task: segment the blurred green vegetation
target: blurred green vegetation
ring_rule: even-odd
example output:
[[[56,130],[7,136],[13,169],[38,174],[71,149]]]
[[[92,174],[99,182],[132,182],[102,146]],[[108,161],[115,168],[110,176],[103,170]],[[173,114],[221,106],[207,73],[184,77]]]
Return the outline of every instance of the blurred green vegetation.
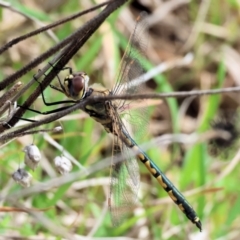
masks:
[[[209,154],[207,141],[203,141],[192,146],[175,145],[167,147],[156,145],[146,151],[153,160],[183,193],[199,215],[203,226],[203,232],[199,233],[197,229],[180,211],[140,162],[141,186],[139,197],[139,214],[134,214],[126,220],[122,226],[116,228],[112,226],[109,212],[105,212],[109,180],[109,169],[106,168],[91,175],[53,189],[19,199],[24,206],[36,209],[45,209],[41,213],[60,229],[64,227],[67,232],[81,236],[87,236],[93,229],[92,238],[122,236],[135,239],[237,239],[240,234],[238,225],[240,218],[240,187],[237,183],[239,176],[238,151],[237,147],[222,150],[229,152],[230,158],[213,157]],[[205,16],[200,17],[201,26],[195,32],[191,30],[198,24],[196,21],[200,11],[208,1],[193,1],[175,8],[165,18],[161,24],[152,26],[149,37],[147,56],[143,58],[145,71],[150,70],[162,61],[167,61],[176,57],[181,57],[191,51],[194,55],[194,62],[188,66],[173,68],[151,80],[147,85],[151,92],[162,92],[185,91],[196,89],[220,88],[238,85],[234,71],[239,64],[231,53],[239,54],[239,1],[235,0],[221,1],[211,0]],[[101,27],[75,56],[69,64],[73,69],[86,71],[90,78],[91,84],[95,82],[114,87],[114,79],[108,80],[112,70],[116,73],[130,34],[122,17],[129,14],[134,19],[142,10],[132,3],[113,13]],[[230,94],[206,96],[191,100],[188,109],[180,115],[180,111],[188,99],[168,99],[161,104],[151,108],[151,114],[148,125],[149,132],[144,139],[145,143],[165,133],[203,133],[210,129],[210,122],[223,112],[238,112],[239,94]],[[86,168],[112,154],[112,138],[92,119],[76,111],[73,120],[60,120],[45,127],[50,128],[61,124],[64,130],[62,134],[50,135]],[[39,27],[36,20],[46,24],[91,6],[90,3],[75,1],[63,1],[61,6],[51,7],[46,3],[27,0],[23,1],[10,1],[13,7],[23,13],[26,17],[0,7],[0,16],[1,46],[13,38]],[[52,146],[40,134],[14,140],[1,149],[1,192],[9,195],[22,188],[12,181],[10,176],[23,163],[24,155],[22,148],[33,141],[40,149],[45,160],[35,171],[31,171],[34,180],[33,185],[39,182],[45,182],[58,176],[52,165],[53,158],[62,152]],[[15,46],[0,56],[0,80],[16,71],[47,49],[54,45],[54,40],[44,33]],[[46,239],[57,234],[49,227],[27,213],[15,212],[1,212],[0,232],[1,236],[18,236],[24,238],[40,235]],[[60,41],[97,13],[90,14],[52,30]],[[49,102],[66,99],[61,93],[49,88],[43,92]],[[42,111],[50,110],[39,97],[33,107]],[[20,81],[27,83],[38,70],[38,68],[24,76]],[[185,49],[182,48],[192,34],[196,34],[194,42]],[[153,14],[154,7],[149,2],[146,8]],[[33,113],[27,112],[24,117],[28,118],[37,116]],[[3,206],[12,206],[3,200]],[[37,85],[37,84],[27,92],[26,97]],[[62,80],[66,72],[59,74]],[[79,171],[78,167],[74,166],[73,171]],[[170,24],[169,16],[175,24]],[[8,18],[10,13],[14,21]],[[18,101],[23,102],[25,97]]]

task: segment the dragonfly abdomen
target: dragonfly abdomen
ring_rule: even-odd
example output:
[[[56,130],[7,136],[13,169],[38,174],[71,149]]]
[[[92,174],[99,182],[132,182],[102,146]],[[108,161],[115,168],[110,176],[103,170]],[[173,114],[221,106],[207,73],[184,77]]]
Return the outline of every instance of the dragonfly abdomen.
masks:
[[[145,153],[141,152],[140,154],[137,154],[138,159],[143,163],[144,163],[147,168],[152,175],[156,178],[159,183],[168,194],[174,202],[179,207],[182,212],[184,212],[188,219],[190,219],[201,231],[201,223],[199,217],[198,217],[193,209],[184,197],[170,181],[160,170],[147,156]],[[136,145],[135,144],[134,148],[139,151],[140,150],[138,146]]]
[[[162,187],[168,194],[174,202],[187,217],[190,220],[200,229],[201,232],[202,228],[201,222],[199,218],[194,210],[185,198],[158,167],[138,146],[133,139],[129,136],[123,131],[121,138],[128,147],[134,150],[136,153],[137,158],[146,166],[149,171],[157,180]]]

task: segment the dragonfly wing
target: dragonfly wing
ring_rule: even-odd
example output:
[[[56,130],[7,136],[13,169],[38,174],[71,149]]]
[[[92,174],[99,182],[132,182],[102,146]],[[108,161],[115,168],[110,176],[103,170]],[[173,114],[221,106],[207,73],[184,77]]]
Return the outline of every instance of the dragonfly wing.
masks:
[[[128,171],[128,173],[131,179],[132,183],[133,183],[136,190],[136,196],[137,198],[137,194],[140,183],[140,177],[138,161],[137,161],[135,156],[134,155],[133,151],[125,146],[123,151],[125,156],[128,156],[128,158],[125,162],[125,165]]]
[[[139,168],[138,164],[135,158],[131,157],[129,149],[125,145],[121,146],[120,144],[115,144],[114,149],[115,153],[113,159],[116,163],[112,165],[111,174],[110,190],[109,205],[113,226],[119,226],[129,214],[135,208],[136,204],[137,196],[140,183]],[[123,157],[125,161],[119,161],[119,156]]]
[[[145,54],[147,46],[148,35],[146,29],[148,28],[147,17],[147,13],[142,12],[137,19],[135,27],[132,33],[128,44],[121,62],[119,72],[117,76],[116,84],[112,94],[123,94],[125,95],[130,94],[134,94],[146,92],[145,86],[142,82],[144,72],[141,61],[142,58]],[[121,100],[115,101],[115,105],[117,106],[119,113],[123,112],[126,117],[125,119],[131,126],[131,132],[127,126],[129,132],[133,135],[135,140],[141,139],[145,132],[148,120],[149,113],[148,112],[148,108],[146,108],[146,100],[140,99],[129,104],[127,104],[125,100]]]
[[[119,71],[117,75],[116,84],[113,90],[113,94],[130,94],[136,93],[138,89],[136,83],[131,81],[139,77],[144,73],[140,60],[144,54],[146,50],[147,45],[147,41],[146,32],[147,25],[146,16],[147,14],[143,11],[138,18],[133,33],[132,33],[128,44],[121,62]]]
[[[139,172],[139,167],[137,161],[129,148],[123,143],[119,137],[115,136],[114,152],[115,152],[113,159],[116,163],[112,165],[111,177],[109,205],[111,213],[112,221],[115,226],[120,225],[129,213],[135,208],[140,181]],[[121,62],[119,72],[116,81],[116,85],[112,92],[113,95],[122,94],[133,94],[138,92],[138,85],[135,85],[133,80],[140,77],[144,72],[140,60],[146,49],[146,42],[144,37],[144,33],[147,26],[146,17],[146,13],[142,13],[138,19]],[[125,100],[120,100],[118,101],[114,101],[115,111],[112,116],[116,123],[115,127],[116,131],[122,129],[126,132],[128,132],[121,119],[119,116],[118,111],[125,110]],[[122,155],[123,162],[117,161],[120,152]],[[119,124],[121,127],[117,127]]]

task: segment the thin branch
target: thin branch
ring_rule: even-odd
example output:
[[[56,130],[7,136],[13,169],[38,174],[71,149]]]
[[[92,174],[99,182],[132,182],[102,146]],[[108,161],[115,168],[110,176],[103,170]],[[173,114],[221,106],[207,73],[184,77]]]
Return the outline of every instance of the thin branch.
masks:
[[[7,91],[0,97],[0,105],[1,103],[0,112],[0,117],[9,107],[9,106],[8,102],[12,102],[12,103],[16,101],[14,100],[13,99],[13,98],[22,86],[22,81],[21,83],[20,81],[15,84]]]
[[[53,23],[37,29],[31,32],[21,36],[13,39],[6,44],[0,48],[0,54],[2,53],[14,45],[26,39],[38,34],[46,31],[55,27],[63,24],[70,21],[75,19],[83,15],[98,9],[106,5],[112,1],[106,1],[106,2],[99,4],[93,7],[83,11],[77,13],[62,19],[57,21]],[[4,6],[6,8],[12,9],[11,10],[19,13],[22,14],[22,13],[12,8],[10,4]],[[0,6],[1,4],[3,7],[3,5],[0,1]]]
[[[24,102],[23,107],[17,111],[14,117],[9,123],[10,126],[14,126],[18,119],[23,115],[26,110],[24,108],[28,108],[36,99],[40,95],[41,91],[45,89],[55,77],[58,73],[68,62],[73,56],[83,45],[98,28],[110,14],[127,1],[125,0],[121,0],[119,1],[115,1],[110,3],[100,14],[89,21],[83,26],[75,32],[76,33],[70,37],[74,37],[71,43],[64,50],[61,54],[61,58],[55,66],[55,68],[51,70],[49,74],[46,76],[42,82],[41,87],[39,86],[29,98]]]
[[[27,14],[23,12],[18,10],[17,8],[13,7],[13,4],[0,1],[0,6],[3,8],[5,8],[12,12],[14,12],[22,16],[27,19],[29,19],[34,22],[41,26],[44,26],[44,24],[36,18],[29,14]],[[2,47],[0,49],[0,54],[6,50],[13,45],[21,41],[21,40],[22,39],[17,38],[15,38],[20,40],[20,41],[15,41],[15,39],[14,39],[8,43]],[[50,30],[47,31],[47,32],[50,37],[56,42],[58,41],[57,38],[54,33]],[[8,45],[10,44],[9,43],[14,43],[12,44]],[[8,46],[6,49],[5,46]],[[25,37],[27,35],[26,33]]]
[[[212,95],[217,94],[228,93],[239,92],[240,90],[240,86],[236,86],[238,87],[233,87],[217,89],[203,90],[197,90],[187,91],[177,92],[163,93],[147,94],[127,95],[111,95],[104,97],[97,97],[91,98],[90,102],[91,101],[110,100],[127,99],[125,100],[142,99],[155,99],[174,98],[178,98],[196,96]]]
[[[43,119],[38,122],[32,123],[20,129],[15,130],[9,133],[9,132],[4,134],[4,133],[0,135],[0,142],[4,142],[10,139],[21,132],[24,132],[36,127],[40,126],[40,125],[52,122],[78,109],[82,109],[83,110],[85,105],[104,100],[125,99],[131,100],[134,99],[157,99],[161,98],[178,97],[182,97],[210,95],[215,94],[230,92],[235,92],[240,91],[240,87],[235,87],[231,88],[219,89],[210,90],[206,90],[198,91],[198,90],[187,92],[175,92],[171,93],[149,94],[127,95],[113,95],[115,96],[110,95],[107,97],[91,97],[91,96],[83,100],[78,102],[72,106],[66,109],[59,112],[53,114]]]
[[[80,28],[78,29],[72,34],[63,40],[47,51],[35,59],[18,71],[4,79],[4,80],[0,82],[0,90],[1,90],[13,83],[19,78],[21,77],[29,71],[45,60],[64,47],[68,44],[74,41],[74,39],[87,35],[87,39],[91,36],[93,32],[92,31],[94,29],[94,31],[101,25],[99,24],[95,30],[94,28],[95,22],[98,21],[101,23],[115,10],[126,2],[128,0],[117,0],[119,1],[110,2],[108,6],[96,17],[95,17],[86,23]],[[60,55],[56,61],[59,60],[62,56],[62,52]],[[107,14],[106,15],[102,22],[101,21],[105,14]],[[83,41],[82,46],[84,42]]]

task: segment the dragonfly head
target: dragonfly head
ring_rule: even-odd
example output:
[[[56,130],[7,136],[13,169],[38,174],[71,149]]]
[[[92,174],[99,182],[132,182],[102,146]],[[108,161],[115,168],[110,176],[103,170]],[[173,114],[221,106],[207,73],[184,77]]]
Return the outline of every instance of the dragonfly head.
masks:
[[[64,86],[66,91],[66,95],[71,98],[75,100],[79,100],[84,98],[88,87],[89,77],[85,72],[75,72],[77,73],[73,73],[65,77],[64,82]]]

